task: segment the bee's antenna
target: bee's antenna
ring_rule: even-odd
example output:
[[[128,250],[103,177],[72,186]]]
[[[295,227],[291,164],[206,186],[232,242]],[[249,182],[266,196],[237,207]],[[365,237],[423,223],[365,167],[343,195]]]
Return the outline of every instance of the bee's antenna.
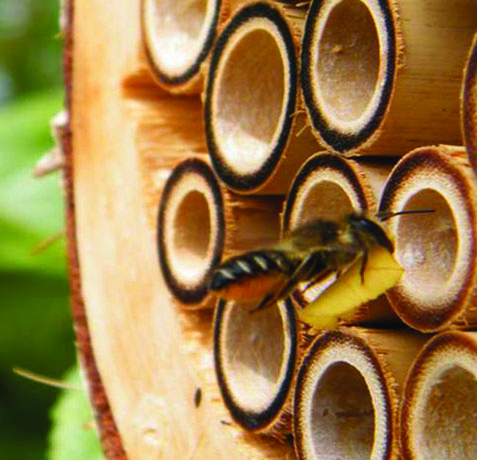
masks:
[[[396,216],[404,215],[419,214],[426,214],[433,213],[436,211],[433,209],[423,209],[421,210],[409,210],[399,211],[392,213],[378,213],[377,218],[378,216],[378,219],[384,222],[385,221]]]

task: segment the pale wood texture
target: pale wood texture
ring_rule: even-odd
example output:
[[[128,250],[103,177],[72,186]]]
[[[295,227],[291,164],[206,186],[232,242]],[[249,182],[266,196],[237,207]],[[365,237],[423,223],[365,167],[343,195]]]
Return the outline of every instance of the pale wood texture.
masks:
[[[285,455],[288,448],[246,436],[232,427],[221,425],[220,420],[227,419],[214,381],[209,340],[210,318],[179,315],[168,302],[159,271],[154,240],[151,233],[143,198],[143,181],[136,137],[135,120],[124,94],[124,81],[135,75],[144,75],[140,58],[139,5],[138,0],[108,1],[83,0],[75,2],[72,95],[72,111],[74,191],[77,245],[82,291],[95,359],[128,458],[141,460],[159,458],[184,459],[273,458],[278,455]],[[200,408],[194,407],[194,395],[197,387],[202,387],[204,394]],[[200,323],[192,328],[181,326],[180,321],[195,321]]]
[[[459,98],[463,68],[476,26],[476,5],[474,0],[458,0],[452,2],[448,0],[418,1],[414,0],[393,0],[398,19],[396,23],[401,46],[394,92],[388,114],[379,132],[375,143],[366,148],[366,152],[381,155],[403,155],[411,149],[430,143],[443,143],[458,145],[462,144],[459,120]]]
[[[142,190],[150,225],[154,233],[156,228],[159,199],[162,190],[173,168],[183,159],[189,156],[195,156],[207,158],[203,127],[200,101],[196,98],[190,97],[172,97],[154,86],[150,87],[144,85],[137,87],[136,82],[132,83],[131,79],[127,79],[124,88],[125,102],[134,132],[135,147],[138,154],[142,181]]]

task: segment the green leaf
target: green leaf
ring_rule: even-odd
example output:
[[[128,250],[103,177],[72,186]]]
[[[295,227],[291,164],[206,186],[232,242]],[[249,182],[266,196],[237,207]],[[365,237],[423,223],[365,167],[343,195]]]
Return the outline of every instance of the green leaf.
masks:
[[[62,230],[64,225],[62,192],[59,186],[59,178],[56,174],[40,179],[33,178],[32,169],[41,156],[53,147],[48,121],[62,108],[62,91],[56,90],[22,99],[15,103],[0,109],[0,234],[2,238],[0,246],[0,269],[21,270],[41,269],[42,273],[63,274],[65,267],[64,244],[55,244],[36,257],[31,255],[31,250],[52,235]]]
[[[61,192],[55,175],[42,180],[34,179],[31,172],[37,160],[53,146],[48,120],[62,108],[62,90],[56,90],[26,97],[13,104],[0,108],[0,389],[0,457],[43,460],[46,449],[46,438],[49,427],[47,413],[57,394],[57,390],[34,383],[13,374],[12,368],[18,366],[52,377],[60,376],[74,362],[74,341],[68,300],[69,294],[65,271],[64,243],[59,242],[33,257],[30,250],[63,227],[63,206]]]
[[[93,427],[94,418],[88,402],[86,391],[63,390],[52,410],[51,415],[53,426],[49,439],[50,446],[47,460],[102,460],[104,459],[96,433]],[[74,369],[70,370],[63,380],[67,383],[81,387],[81,380],[79,371],[76,366]]]
[[[56,398],[58,390],[28,380],[14,374],[12,368],[19,367],[54,378],[59,378],[74,362],[74,340],[68,298],[68,285],[65,277],[43,275],[37,272],[16,272],[0,271],[0,458],[41,460],[45,458],[42,454],[46,449],[46,437],[49,429],[48,410]]]

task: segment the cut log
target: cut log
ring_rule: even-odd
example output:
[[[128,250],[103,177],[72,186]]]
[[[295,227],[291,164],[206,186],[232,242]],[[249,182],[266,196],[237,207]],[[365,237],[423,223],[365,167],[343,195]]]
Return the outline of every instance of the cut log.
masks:
[[[65,136],[67,159],[66,170],[70,276],[73,292],[73,306],[79,349],[106,454],[109,459],[209,459],[272,458],[286,456],[290,446],[244,434],[232,421],[221,401],[213,370],[210,313],[181,313],[174,308],[160,275],[155,239],[148,220],[147,198],[141,164],[138,123],[142,115],[141,109],[131,111],[131,101],[135,97],[157,101],[156,121],[160,126],[163,113],[159,107],[179,101],[154,85],[148,73],[140,38],[140,0],[105,1],[84,0],[75,2],[69,6],[65,59],[70,124]],[[166,136],[155,145],[158,155],[165,157],[174,150]],[[197,137],[183,139],[185,149],[197,152]],[[200,387],[202,397],[199,405],[195,396]],[[179,137],[182,130],[179,126],[175,132]]]

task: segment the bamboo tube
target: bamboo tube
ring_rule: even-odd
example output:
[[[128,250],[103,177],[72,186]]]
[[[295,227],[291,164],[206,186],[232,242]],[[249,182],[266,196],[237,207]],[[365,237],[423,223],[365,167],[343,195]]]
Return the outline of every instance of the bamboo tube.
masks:
[[[440,334],[429,341],[418,356],[407,377],[401,411],[401,440],[404,459],[470,459],[477,458],[477,332],[458,332],[452,331]]]
[[[396,312],[405,323],[412,327],[425,332],[436,331],[449,326],[457,321],[462,324],[473,326],[477,325],[477,315],[475,309],[477,222],[477,184],[462,147],[437,146],[420,148],[406,155],[393,169],[383,192],[380,205],[380,212],[391,212],[416,209],[430,209],[435,213],[413,217],[409,216],[390,220],[389,227],[396,240],[396,257],[405,269],[405,274],[398,284],[386,293]]]
[[[347,329],[325,331],[316,338],[305,356],[298,373],[294,404],[294,431],[296,451],[300,460],[312,460],[336,458],[382,459],[399,458],[399,451],[397,443],[397,412],[399,395],[408,369],[424,341],[424,337],[410,331],[383,331],[357,328]]]
[[[168,0],[141,0],[141,25],[147,58],[155,79],[160,86],[172,92],[200,92],[203,81],[203,68],[215,41],[218,29],[228,15],[228,9],[227,0],[190,0],[186,1]]]
[[[430,2],[411,0],[324,0],[312,2],[305,26],[302,55],[302,86],[304,99],[313,130],[322,144],[334,152],[356,154],[399,155],[414,148],[437,141],[450,144],[460,144],[459,101],[461,74],[475,28],[476,6],[474,0],[437,0]]]
[[[142,183],[143,198],[151,230],[156,234],[156,229],[159,200],[166,182],[173,168],[183,159],[190,155],[202,156],[206,159],[206,149],[200,101],[191,97],[175,97],[154,88],[147,88],[128,87],[125,92],[127,96],[126,105],[134,133],[134,138],[138,154]]]
[[[214,356],[217,379],[224,402],[234,420],[247,431],[269,434],[282,439],[290,430],[291,417],[290,410],[292,388],[298,361],[298,344],[300,340],[300,333],[294,308],[290,300],[277,303],[277,308],[272,308],[252,314],[239,303],[219,301],[214,318]]]
[[[467,149],[469,160],[473,166],[475,171],[477,171],[477,34],[476,34],[469,56],[465,70],[463,87],[461,111],[462,125],[464,143]]]
[[[282,217],[282,238],[298,227],[317,219],[334,220],[341,220],[353,212],[375,214],[377,209],[377,201],[391,166],[384,163],[380,164],[353,161],[332,153],[320,153],[313,156],[304,164],[295,178],[287,196]],[[381,297],[362,306],[350,321],[352,323],[384,323],[395,322],[397,319],[385,296]],[[293,296],[299,307],[304,307],[318,296],[335,278],[334,274],[328,278],[313,285],[304,290],[297,289]]]
[[[174,170],[166,184],[161,199],[158,220],[158,245],[160,266],[168,288],[178,300],[190,306],[202,307],[207,293],[206,282],[213,267],[219,263],[223,255],[225,242],[225,218],[222,191],[207,163],[197,159],[188,159],[180,163]]]
[[[205,96],[205,122],[207,143],[214,169],[223,182],[234,191],[241,193],[257,193],[266,194],[285,193],[293,175],[307,156],[316,151],[317,145],[309,131],[301,133],[305,120],[303,114],[297,114],[297,57],[298,38],[295,32],[305,16],[301,9],[282,8],[275,4],[259,1],[244,6],[231,18],[218,40],[211,62]]]
[[[276,241],[279,234],[279,222],[278,211],[281,204],[280,199],[255,198],[241,199],[232,195],[221,187],[207,162],[198,158],[191,158],[183,161],[174,169],[165,186],[160,205],[158,220],[158,245],[160,266],[167,286],[176,298],[189,308],[213,307],[213,301],[207,298],[207,283],[212,269],[218,265],[222,258]]]

